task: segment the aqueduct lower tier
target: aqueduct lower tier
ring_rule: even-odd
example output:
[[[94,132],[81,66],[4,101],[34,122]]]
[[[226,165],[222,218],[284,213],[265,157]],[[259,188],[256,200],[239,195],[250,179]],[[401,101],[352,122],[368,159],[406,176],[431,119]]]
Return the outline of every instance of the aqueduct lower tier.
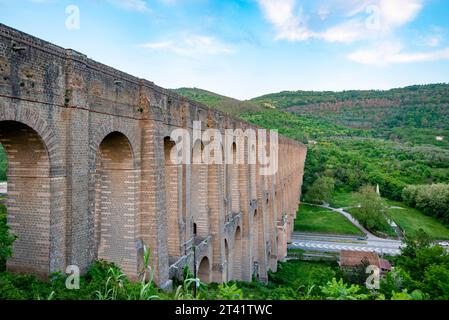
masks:
[[[68,265],[76,265],[84,272],[96,258],[115,262],[132,278],[137,278],[142,266],[144,246],[151,249],[151,260],[159,286],[168,285],[170,279],[181,274],[184,266],[196,267],[203,282],[224,282],[232,279],[251,280],[253,275],[265,281],[268,270],[276,270],[278,260],[284,260],[299,201],[307,147],[279,136],[278,172],[271,176],[260,176],[261,165],[239,164],[228,165],[174,164],[168,159],[174,142],[169,138],[174,129],[184,128],[193,136],[193,121],[202,121],[202,132],[214,128],[224,133],[225,129],[257,129],[249,124],[181,97],[148,81],[136,78],[96,62],[77,52],[61,48],[0,24],[0,141],[8,155],[8,222],[13,233],[18,236],[7,268],[12,271],[35,273],[44,276],[56,271],[64,271]],[[233,152],[240,152],[248,158],[249,144],[245,143],[233,146]],[[195,144],[192,148],[204,149],[204,145]]]

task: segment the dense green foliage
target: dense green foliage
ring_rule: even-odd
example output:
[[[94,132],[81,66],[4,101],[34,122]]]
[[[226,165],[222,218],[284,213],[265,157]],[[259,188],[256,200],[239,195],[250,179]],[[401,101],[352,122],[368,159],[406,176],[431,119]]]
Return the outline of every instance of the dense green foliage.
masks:
[[[1,144],[0,145],[0,181],[6,181],[6,180],[7,160],[5,151],[4,150]]]
[[[286,91],[262,96],[251,100],[252,101],[259,104],[266,104],[281,109],[296,106],[303,106],[312,104],[329,103],[333,103],[345,101],[352,101],[380,99],[384,99],[404,104],[435,103],[449,103],[449,85],[445,84],[435,84],[431,85],[418,85],[384,91],[380,90],[350,91],[337,92],[327,91],[323,92],[315,91]]]
[[[62,274],[53,274],[48,281],[42,281],[32,276],[18,275],[5,272],[0,273],[0,300],[22,300],[26,299],[39,300],[188,300],[216,300],[243,300],[247,299],[258,300],[352,299],[352,297],[366,299],[370,296],[367,290],[357,285],[349,285],[343,281],[337,264],[324,262],[308,262],[296,260],[280,263],[278,273],[270,275],[270,279],[267,285],[255,281],[248,283],[233,282],[226,284],[200,284],[195,296],[193,288],[198,282],[187,270],[185,280],[175,282],[175,289],[173,293],[166,293],[156,288],[152,282],[130,282],[126,276],[114,265],[100,261],[94,264],[80,280],[80,286],[78,290],[70,290],[65,287],[66,276]]]
[[[395,266],[395,270],[384,279],[381,286],[381,290],[388,298],[393,291],[397,292],[405,290],[412,292],[416,290],[423,292],[426,298],[435,300],[439,299],[444,300],[449,300],[449,253],[443,248],[439,246],[432,246],[430,237],[426,233],[421,230],[412,237],[406,237],[405,244],[401,255],[393,259]]]
[[[96,262],[80,280],[79,289],[70,291],[65,285],[68,276],[61,274],[53,274],[48,281],[42,281],[32,276],[18,275],[0,271],[0,300],[21,300],[25,299],[44,300],[184,300],[201,299],[242,300],[246,299],[263,300],[369,300],[381,300],[385,299],[400,300],[449,299],[447,265],[449,261],[449,254],[439,247],[434,247],[415,238],[408,239],[402,255],[393,259],[396,266],[395,271],[385,277],[381,282],[380,291],[370,291],[360,282],[350,282],[341,272],[335,262],[312,262],[293,260],[279,264],[278,272],[270,274],[269,281],[266,285],[256,281],[248,283],[234,282],[223,284],[200,285],[195,296],[193,288],[199,282],[186,270],[184,281],[175,281],[175,290],[171,293],[166,293],[156,288],[150,278],[137,282],[131,282],[116,266],[102,261]]]
[[[329,203],[331,199],[335,186],[335,182],[333,178],[323,176],[315,180],[305,195],[304,198],[305,201],[311,203],[320,204],[325,203]]]
[[[420,210],[426,214],[435,218],[449,225],[449,184],[434,184],[432,185],[411,185],[404,189],[402,196],[405,203]]]
[[[6,207],[1,203],[2,199],[0,197],[0,272],[5,270],[6,263],[7,259],[11,256],[12,252],[12,248],[11,247],[16,237],[10,234],[8,224],[7,226]]]
[[[291,92],[283,92],[269,95],[251,100],[263,106],[269,106],[303,115],[311,116],[347,127],[356,128],[371,129],[373,136],[397,141],[421,144],[431,144],[441,147],[449,148],[449,84],[437,84],[436,85],[414,86],[386,91],[356,91],[334,92],[307,92],[303,91]],[[445,141],[437,141],[436,136],[446,137]]]
[[[347,219],[342,215],[338,213],[321,207],[305,204],[301,204],[299,209],[297,218],[295,221],[295,231],[306,232],[323,233],[349,235],[365,235]]]
[[[328,262],[311,262],[292,260],[279,264],[277,273],[269,273],[269,281],[266,285],[256,281],[249,283],[232,282],[220,285],[216,284],[206,285],[193,278],[189,271],[185,269],[183,281],[174,281],[175,289],[173,293],[165,293],[155,286],[153,280],[153,272],[150,266],[149,251],[145,253],[141,280],[133,283],[115,265],[101,261],[96,262],[85,275],[81,276],[78,289],[73,290],[67,289],[66,284],[68,279],[66,275],[59,273],[51,275],[48,281],[41,281],[33,276],[12,274],[7,272],[0,272],[0,300],[21,300],[25,299],[50,300],[151,300],[159,299],[174,300],[208,299],[235,300],[251,299],[302,300],[311,300],[328,299],[335,300],[402,299],[449,299],[449,284],[449,255],[443,248],[430,246],[430,238],[422,232],[415,236],[407,239],[401,256],[394,258],[394,262],[397,267],[395,271],[382,280],[380,291],[370,291],[363,286],[363,276],[354,284],[341,273],[336,263]],[[192,289],[199,284],[198,290]]]

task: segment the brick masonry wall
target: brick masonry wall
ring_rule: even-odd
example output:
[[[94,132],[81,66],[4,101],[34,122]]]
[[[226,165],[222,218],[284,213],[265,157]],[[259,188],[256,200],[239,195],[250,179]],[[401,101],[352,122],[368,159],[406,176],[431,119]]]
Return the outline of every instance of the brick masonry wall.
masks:
[[[219,129],[224,136],[225,129],[258,129],[248,123],[186,99],[143,79],[139,79],[89,59],[81,53],[59,47],[0,24],[0,140],[7,152],[9,161],[8,182],[8,221],[18,238],[8,268],[13,271],[34,273],[45,276],[55,271],[64,271],[67,265],[78,265],[83,272],[97,259],[109,260],[121,266],[132,279],[136,279],[141,269],[144,246],[151,250],[151,263],[156,272],[156,282],[162,286],[170,286],[170,274],[179,275],[186,264],[192,271],[195,263],[204,281],[250,280],[255,275],[266,281],[268,271],[277,269],[277,261],[285,259],[287,246],[299,202],[306,148],[302,145],[279,136],[279,172],[271,177],[262,177],[260,165],[173,165],[167,161],[167,139],[174,129],[185,128],[192,134],[194,121],[202,121],[202,132],[211,128]],[[248,161],[248,144],[237,145],[236,153],[242,153]],[[197,238],[193,231],[194,222],[197,226]]]

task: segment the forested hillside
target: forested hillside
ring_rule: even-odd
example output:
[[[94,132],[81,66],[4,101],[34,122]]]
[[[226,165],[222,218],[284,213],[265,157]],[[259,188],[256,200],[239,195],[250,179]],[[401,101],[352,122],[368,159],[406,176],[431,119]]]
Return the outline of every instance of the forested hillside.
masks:
[[[442,147],[449,148],[449,84],[436,84],[432,85],[414,86],[386,91],[356,91],[334,92],[308,92],[304,91],[284,92],[268,95],[250,100],[261,106],[268,106],[302,115],[306,115],[353,128],[359,128],[371,130],[373,136],[397,141],[421,144],[430,144]],[[437,141],[436,136],[442,136],[447,139],[441,141]]]
[[[370,101],[388,102],[393,105],[404,104],[415,105],[433,103],[449,103],[449,84],[431,84],[429,85],[418,85],[384,91],[380,90],[352,91],[332,92],[334,91],[285,91],[278,93],[270,94],[255,98],[251,100],[252,102],[270,107],[285,109],[290,107],[311,105],[328,104],[334,104],[342,102],[348,102],[361,101],[365,100]]]
[[[173,90],[177,93],[185,97],[221,111],[235,115],[244,114],[250,112],[256,112],[264,109],[257,104],[252,102],[246,101],[242,101],[235,99],[216,94],[205,90],[194,88],[182,88]]]

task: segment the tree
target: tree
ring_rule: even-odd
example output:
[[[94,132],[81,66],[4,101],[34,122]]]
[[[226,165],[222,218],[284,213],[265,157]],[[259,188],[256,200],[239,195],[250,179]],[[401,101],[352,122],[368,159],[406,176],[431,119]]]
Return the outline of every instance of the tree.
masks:
[[[327,177],[320,177],[313,183],[308,191],[304,197],[306,202],[315,203],[329,203],[333,192],[335,187],[335,182],[333,178]]]
[[[416,258],[418,250],[423,249],[430,248],[432,243],[432,239],[424,230],[420,228],[416,233],[411,235],[407,234],[403,241],[404,245],[401,250],[402,256],[412,258],[412,259]]]
[[[6,208],[0,202],[0,271],[4,271],[7,259],[11,256],[12,252],[12,245],[16,238],[16,237],[10,234],[8,224],[7,226],[6,212]]]
[[[434,184],[432,185],[425,185],[409,186],[403,190],[402,197],[405,203],[422,211],[427,215],[434,217],[440,220],[444,223],[449,223],[449,184]]]
[[[367,185],[360,188],[359,192],[355,194],[355,199],[359,206],[352,211],[353,215],[363,226],[369,230],[374,231],[379,231],[383,232],[389,229],[389,225],[385,215],[386,209],[384,203],[382,199],[376,192],[375,188],[371,186]]]
[[[444,300],[449,299],[449,271],[447,267],[443,265],[431,265],[426,269],[424,278],[424,282],[423,286],[425,291],[433,297],[433,299]]]

